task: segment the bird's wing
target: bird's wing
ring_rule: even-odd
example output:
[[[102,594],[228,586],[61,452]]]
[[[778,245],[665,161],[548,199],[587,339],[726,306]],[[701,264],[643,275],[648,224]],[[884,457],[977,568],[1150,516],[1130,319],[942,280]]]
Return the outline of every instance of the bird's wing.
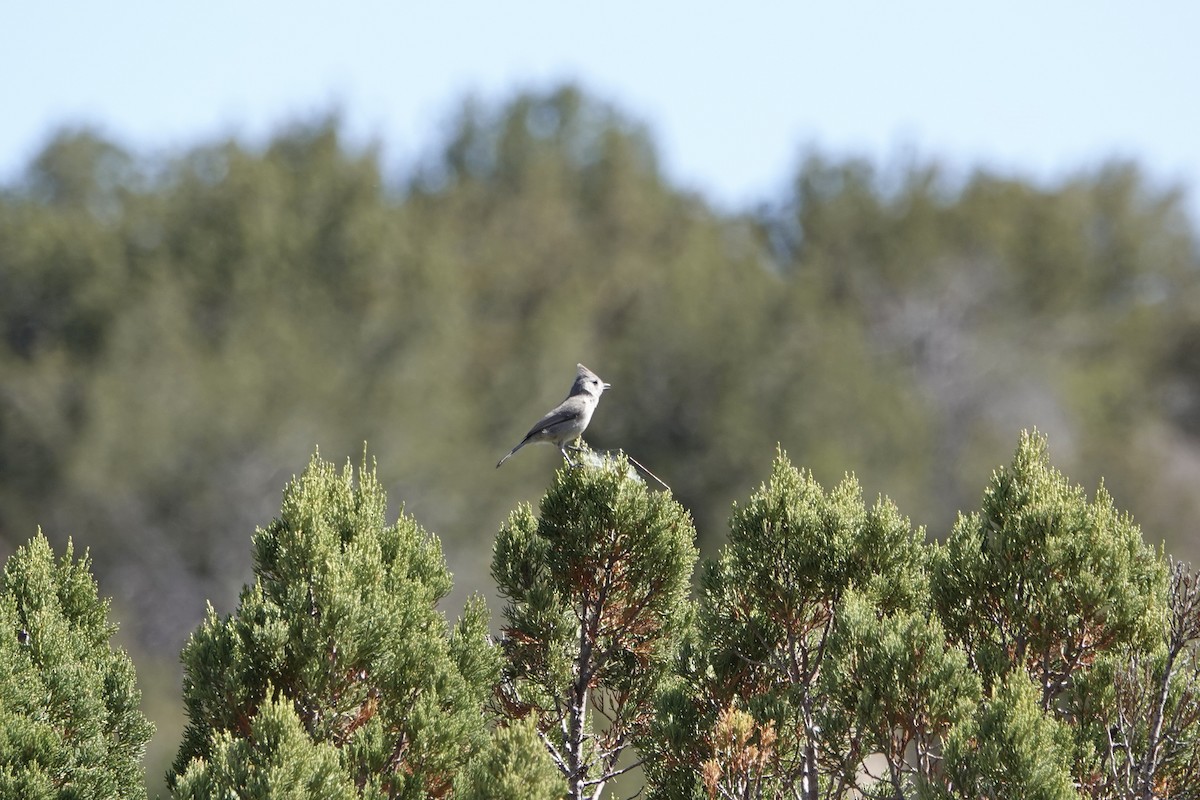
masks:
[[[561,422],[570,422],[580,415],[579,409],[556,409],[539,420],[535,422],[533,426],[526,435],[527,440],[547,429],[557,425]]]
[[[526,440],[558,424],[571,421],[578,418],[583,410],[583,403],[572,402],[573,398],[564,402],[547,414],[534,424],[524,438]]]

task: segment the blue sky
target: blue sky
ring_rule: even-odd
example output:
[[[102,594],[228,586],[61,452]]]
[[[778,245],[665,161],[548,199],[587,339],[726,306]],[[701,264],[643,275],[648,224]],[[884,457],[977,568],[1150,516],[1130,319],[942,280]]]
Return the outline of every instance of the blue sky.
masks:
[[[962,168],[981,165],[1048,180],[1113,157],[1137,158],[1157,181],[1187,184],[1192,210],[1200,204],[1200,3],[1018,2],[985,5],[957,2],[775,2],[443,3],[258,1],[72,3],[4,2],[0,25],[0,181],[12,181],[56,125],[88,123],[138,151],[158,155],[230,133],[257,140],[290,120],[337,107],[353,136],[380,141],[393,164],[416,157],[437,142],[457,101],[469,92],[497,102],[517,90],[573,80],[649,126],[671,179],[731,208],[779,196],[804,147],[816,145],[832,153],[864,155],[881,162],[910,151]]]

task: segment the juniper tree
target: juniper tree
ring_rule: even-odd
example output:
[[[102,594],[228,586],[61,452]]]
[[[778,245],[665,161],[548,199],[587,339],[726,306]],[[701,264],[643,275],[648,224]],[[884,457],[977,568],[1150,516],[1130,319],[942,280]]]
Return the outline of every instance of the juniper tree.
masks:
[[[928,545],[886,499],[867,509],[851,477],[828,492],[779,453],[768,482],[732,514],[728,546],[703,570],[698,635],[680,654],[676,683],[659,697],[647,771],[655,798],[1030,797],[1194,797],[1200,747],[1200,590],[1187,569],[1175,567],[1168,597],[1164,566],[1128,515],[1119,513],[1102,486],[1093,501],[1050,466],[1045,440],[1035,433],[1023,435],[1011,466],[997,471],[985,492],[981,512],[961,517],[944,546]]]
[[[184,697],[189,723],[169,781],[180,798],[236,790],[247,775],[267,793],[270,785],[295,785],[298,796],[337,796],[348,789],[360,797],[417,798],[450,796],[459,773],[488,743],[483,704],[498,676],[497,655],[487,642],[487,613],[481,601],[471,601],[452,632],[435,606],[451,588],[439,541],[404,515],[391,526],[385,522],[386,498],[373,469],[360,468],[357,486],[349,464],[341,473],[315,455],[303,474],[285,488],[280,516],[253,536],[255,583],[243,589],[237,611],[221,619],[212,608],[184,649]]]
[[[140,760],[154,728],[139,711],[140,696],[131,660],[123,651],[111,649],[110,640],[117,627],[108,620],[108,602],[99,598],[87,554],[77,561],[70,540],[62,557],[56,560],[47,539],[40,533],[16,550],[5,565],[0,590],[0,797],[33,800],[70,797],[85,800],[146,797]]]
[[[656,696],[667,678],[692,618],[688,590],[696,555],[690,515],[667,494],[653,492],[629,473],[629,465],[620,457],[560,471],[535,512],[526,504],[512,514],[496,539],[491,572],[505,601],[502,645],[506,660],[498,697],[505,716],[534,719],[543,743],[568,784],[568,798],[598,800],[614,778],[638,763],[620,760],[646,731]]]
[[[937,608],[951,638],[961,644],[987,687],[1012,670],[1025,672],[1039,689],[1039,706],[1045,711],[1054,710],[1079,674],[1086,671],[1100,655],[1128,646],[1145,651],[1161,638],[1167,616],[1165,569],[1154,551],[1144,543],[1140,530],[1128,515],[1118,512],[1102,484],[1093,502],[1050,464],[1046,439],[1036,432],[1023,432],[1011,466],[996,471],[984,493],[981,511],[960,517],[944,546],[935,549],[933,587]]]
[[[1064,797],[1062,786],[1094,798],[1200,797],[1200,667],[1200,601],[1191,572],[1181,564],[1168,571],[1161,558],[1144,543],[1139,528],[1128,515],[1119,513],[1102,485],[1093,501],[1050,465],[1045,437],[1025,432],[1010,467],[997,470],[985,492],[981,512],[962,517],[934,558],[933,585],[937,608],[951,639],[961,644],[990,694],[973,722],[952,733],[946,748],[946,783],[960,791],[981,791],[1002,778],[1008,795]],[[988,753],[1004,753],[1003,769]],[[1027,706],[1038,708],[1042,721],[1036,723]]]
[[[826,494],[810,473],[796,469],[781,451],[774,462],[770,479],[742,506],[734,506],[728,543],[717,560],[706,563],[702,578],[698,645],[691,662],[682,664],[683,680],[661,700],[655,732],[659,759],[650,770],[655,797],[721,796],[726,797],[839,797],[853,786],[860,761],[874,750],[870,733],[845,721],[857,708],[856,690],[895,694],[894,706],[904,707],[903,693],[927,679],[915,674],[894,687],[895,664],[869,675],[857,675],[852,664],[861,649],[838,637],[839,621],[849,612],[853,626],[895,617],[900,628],[914,623],[909,617],[928,605],[921,530],[915,530],[886,499],[866,508],[858,483],[850,476]],[[944,674],[939,640],[920,668],[931,674]],[[969,696],[972,684],[949,682],[945,714],[957,708],[957,692]],[[829,674],[831,657],[846,661],[840,678]],[[758,775],[737,778],[754,761]],[[857,597],[853,610],[845,608],[848,595]]]

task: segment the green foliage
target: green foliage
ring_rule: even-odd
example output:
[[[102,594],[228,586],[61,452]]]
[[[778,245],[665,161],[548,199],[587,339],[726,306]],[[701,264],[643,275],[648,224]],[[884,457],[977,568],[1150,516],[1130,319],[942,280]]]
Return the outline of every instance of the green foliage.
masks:
[[[16,798],[73,798],[86,799],[146,797],[140,760],[154,728],[139,712],[140,697],[132,663],[124,652],[112,650],[109,641],[117,627],[108,621],[108,603],[99,599],[87,555],[76,562],[70,542],[59,560],[41,532],[7,559],[0,588],[0,796]]]
[[[386,525],[386,497],[372,469],[361,468],[357,485],[349,465],[341,472],[315,455],[305,472],[286,487],[280,517],[254,535],[255,585],[244,588],[238,610],[222,620],[211,610],[184,650],[184,696],[190,723],[173,769],[177,792],[196,791],[255,772],[266,782],[285,772],[296,786],[352,784],[366,796],[395,798],[437,796],[449,790],[458,771],[487,741],[482,705],[498,675],[498,664],[486,640],[487,614],[481,601],[472,602],[452,634],[435,606],[451,589],[438,541],[406,517]],[[295,764],[271,752],[279,738],[296,743],[298,734],[293,715],[312,744],[294,743]],[[328,775],[329,752],[340,753],[342,774],[336,781]],[[257,720],[270,707],[270,720]]]
[[[533,717],[495,729],[488,747],[471,760],[456,786],[455,797],[459,800],[559,800],[566,794],[566,784],[541,742]]]
[[[706,594],[714,596],[731,591],[761,599],[768,607],[765,617],[779,619],[796,616],[797,605],[837,600],[848,587],[856,587],[886,610],[910,607],[927,591],[922,551],[924,530],[915,530],[890,501],[882,499],[870,508],[865,505],[859,483],[849,475],[827,494],[809,471],[795,468],[781,450],[774,459],[769,483],[760,487],[743,507],[735,504],[730,521],[730,534],[719,560],[708,565],[704,583]],[[723,624],[715,619],[709,625],[717,629]]]
[[[773,463],[770,483],[761,487],[744,507],[736,505],[731,519],[729,541],[718,560],[706,562],[702,579],[701,636],[711,649],[717,683],[728,698],[770,692],[781,677],[800,684],[815,680],[820,670],[820,660],[805,658],[803,654],[823,652],[839,601],[848,589],[857,588],[886,610],[911,607],[926,589],[920,531],[914,531],[890,503],[883,501],[867,510],[858,483],[849,476],[827,495],[809,472],[795,469],[781,451]]]
[[[1101,486],[1093,503],[1050,464],[1044,436],[1024,433],[1011,467],[997,471],[984,494],[981,512],[961,518],[935,559],[933,586],[937,608],[952,638],[963,646],[988,687],[1009,670],[1025,671],[1041,690],[1040,707],[1050,710],[1078,672],[1087,668],[1099,654],[1126,647],[1147,650],[1162,636],[1167,615],[1165,569],[1156,555],[1145,543],[1133,519],[1115,510],[1111,496]]]
[[[859,704],[853,693],[873,689],[855,685],[856,668],[880,670],[868,676],[871,688],[907,669],[906,683],[924,685],[943,673],[944,642],[938,641],[927,658],[888,659],[885,653],[872,654],[886,663],[854,663],[861,650],[849,635],[885,637],[876,626],[914,626],[929,604],[922,530],[912,527],[885,498],[868,509],[857,481],[849,476],[827,494],[809,472],[795,469],[781,451],[773,463],[770,483],[763,485],[745,506],[734,506],[728,544],[718,560],[706,563],[702,579],[699,641],[703,643],[698,660],[685,667],[691,686],[676,689],[660,703],[657,733],[669,741],[691,740],[690,747],[672,754],[666,749],[666,765],[651,772],[662,797],[698,791],[695,763],[706,762],[709,790],[739,770],[743,754],[728,750],[722,763],[720,741],[705,734],[723,724],[736,727],[738,708],[753,715],[759,757],[769,761],[771,778],[758,789],[771,793],[814,792],[820,765],[839,760],[843,785],[851,786],[858,761],[869,754],[861,725],[851,719]],[[946,687],[949,707],[957,708],[955,689],[969,698],[971,685],[955,682]],[[903,685],[896,685],[897,707],[911,703]],[[848,631],[837,639],[838,621],[848,613]],[[841,667],[843,675],[828,674]]]
[[[809,472],[795,469],[780,452],[768,483],[732,512],[729,545],[704,570],[698,632],[680,652],[677,679],[658,698],[646,769],[652,798],[842,797],[1108,798],[1190,791],[1200,717],[1195,662],[1200,643],[1200,582],[1176,568],[1167,593],[1164,567],[1127,514],[1119,514],[1103,489],[1094,503],[1050,466],[1044,437],[1023,434],[1012,468],[997,470],[979,513],[962,518],[945,545],[927,544],[887,499],[867,508],[852,477],[826,493]]]
[[[944,758],[946,776],[954,796],[994,799],[1019,797],[1031,800],[1075,800],[1078,796],[1074,790],[1069,769],[1070,733],[1065,727],[1040,709],[1040,692],[1020,673],[1011,673],[998,682],[991,697],[981,705],[977,715],[955,726],[946,739]]]
[[[174,796],[194,800],[231,796],[329,800],[358,798],[355,786],[343,768],[337,747],[332,744],[313,740],[287,700],[268,700],[259,709],[250,723],[248,735],[242,736],[226,731],[219,732],[212,743],[211,756],[206,760],[193,759],[176,781]]]
[[[630,465],[620,456],[585,467],[560,469],[535,514],[523,505],[501,530],[494,547],[493,574],[504,599],[503,651],[507,659],[500,697],[505,715],[515,719],[533,717],[574,798],[599,797],[608,781],[622,769],[617,763],[627,748],[646,732],[653,702],[673,666],[678,649],[691,624],[689,582],[696,557],[693,528],[687,512],[667,494],[650,492],[643,481],[631,476]]]
[[[821,707],[820,726],[826,746],[825,772],[835,776],[854,776],[861,790],[868,793],[882,788],[858,775],[867,756],[880,754],[887,768],[885,775],[891,791],[908,797],[916,787],[929,785],[941,747],[953,725],[971,715],[980,697],[979,676],[969,668],[967,657],[959,648],[949,645],[940,621],[925,608],[880,615],[877,607],[852,592],[847,594],[839,605],[837,623],[828,641],[828,665],[821,673],[820,694],[829,700]]]

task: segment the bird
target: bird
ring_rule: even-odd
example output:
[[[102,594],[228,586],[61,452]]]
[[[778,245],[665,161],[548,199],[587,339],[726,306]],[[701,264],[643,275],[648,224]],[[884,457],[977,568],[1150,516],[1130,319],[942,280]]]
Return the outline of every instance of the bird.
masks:
[[[587,427],[602,393],[612,387],[583,364],[577,364],[577,374],[567,398],[535,423],[521,441],[496,464],[497,468],[524,446],[531,443],[546,442],[556,445],[569,465],[575,466],[568,453],[568,443],[577,441]],[[569,449],[580,449],[577,444]]]

